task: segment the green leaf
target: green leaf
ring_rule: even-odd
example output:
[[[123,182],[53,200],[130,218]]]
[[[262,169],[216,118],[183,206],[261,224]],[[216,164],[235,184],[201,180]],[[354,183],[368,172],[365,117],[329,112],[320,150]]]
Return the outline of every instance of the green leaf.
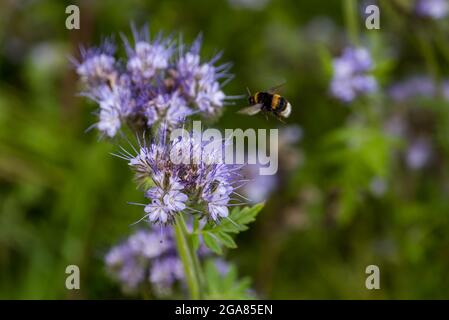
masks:
[[[261,203],[255,205],[252,207],[246,207],[242,209],[235,207],[231,212],[228,217],[223,219],[219,224],[209,224],[205,226],[203,230],[198,230],[197,233],[203,236],[206,246],[215,252],[219,254],[223,253],[222,247],[224,246],[228,248],[238,248],[234,240],[230,234],[236,234],[248,229],[247,225],[255,220],[255,218],[265,204]]]
[[[217,270],[214,259],[210,259],[205,262],[205,270],[206,282],[207,284],[205,298],[208,299],[249,299],[254,298],[248,293],[251,282],[249,278],[245,278],[239,279],[237,273],[236,267],[230,263],[229,268],[226,274],[222,274]]]
[[[203,232],[203,238],[205,243],[207,247],[216,253],[220,255],[222,254],[222,249],[220,245],[219,240],[217,237],[217,236],[210,232]]]
[[[217,233],[217,235],[219,239],[226,247],[231,248],[237,248],[237,246],[235,242],[231,236],[225,232],[221,231]]]
[[[264,203],[254,205],[253,207],[246,207],[242,209],[234,208],[228,218],[223,219],[219,225],[214,226],[212,230],[227,232],[237,233],[249,229],[246,225],[254,221],[257,214],[260,212],[264,205]]]

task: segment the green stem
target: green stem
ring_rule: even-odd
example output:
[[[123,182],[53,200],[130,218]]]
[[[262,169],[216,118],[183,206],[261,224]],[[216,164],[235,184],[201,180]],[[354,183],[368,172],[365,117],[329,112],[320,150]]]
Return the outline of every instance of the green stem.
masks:
[[[188,233],[184,219],[181,213],[176,215],[174,229],[175,227],[175,234],[178,252],[184,267],[184,271],[187,284],[191,298],[196,300],[201,298],[202,294],[201,289],[200,276],[201,272],[200,272],[198,259],[191,243],[188,239]]]
[[[357,5],[357,1],[355,0],[344,0],[343,3],[343,8],[345,20],[345,22],[350,41],[355,45],[359,45],[359,33]]]

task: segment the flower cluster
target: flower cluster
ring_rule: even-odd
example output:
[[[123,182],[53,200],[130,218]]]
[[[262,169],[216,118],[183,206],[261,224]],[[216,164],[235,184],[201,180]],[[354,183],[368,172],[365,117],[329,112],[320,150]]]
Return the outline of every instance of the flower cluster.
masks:
[[[106,266],[111,275],[122,284],[124,291],[129,292],[135,292],[145,281],[151,283],[155,294],[160,295],[168,294],[172,291],[172,287],[176,281],[183,281],[184,277],[182,264],[177,255],[172,230],[170,229],[165,229],[159,235],[156,231],[140,230],[121,243],[110,250],[105,257]]]
[[[115,47],[111,41],[107,40],[100,47],[81,50],[81,61],[75,61],[76,71],[86,88],[83,94],[98,103],[98,121],[95,125],[102,134],[109,137],[114,137],[123,125],[127,124],[135,131],[141,131],[158,123],[166,123],[172,127],[177,127],[187,117],[195,113],[199,113],[207,118],[219,114],[227,98],[221,89],[220,79],[229,78],[229,64],[214,66],[220,55],[218,55],[206,62],[202,61],[199,54],[201,45],[200,37],[186,51],[183,44],[159,36],[152,40],[146,30],[140,32],[134,31],[134,45],[125,39],[124,44],[127,55],[127,59],[123,62],[115,57]]]
[[[449,12],[449,4],[448,0],[417,0],[415,4],[415,10],[418,15],[422,17],[430,18],[435,19],[441,19],[447,16]]]
[[[165,297],[173,293],[176,284],[185,287],[185,280],[183,266],[178,256],[175,244],[173,228],[164,228],[158,231],[153,226],[153,229],[143,229],[139,230],[120,243],[109,250],[105,257],[105,262],[108,273],[121,284],[124,292],[130,293],[134,293],[140,288],[145,289],[145,284],[151,284],[152,292],[158,297]],[[229,271],[229,264],[224,260],[219,258],[212,258],[219,272],[224,275]],[[201,258],[211,258],[212,252],[201,242],[198,252]]]
[[[236,185],[242,181],[239,172],[242,166],[226,164],[223,160],[223,152],[225,145],[222,140],[203,142],[194,132],[174,139],[168,139],[166,129],[161,129],[152,143],[141,145],[137,155],[121,154],[127,161],[136,174],[136,178],[140,185],[145,187],[145,195],[150,201],[144,208],[146,218],[152,223],[165,224],[172,223],[176,215],[182,211],[186,212],[197,213],[211,221],[216,222],[228,216],[231,197],[237,189]]]
[[[377,90],[377,83],[374,77],[368,73],[373,69],[373,63],[369,51],[364,48],[357,48],[347,47],[341,56],[333,60],[333,70],[334,72],[330,87],[331,94],[338,99],[344,102],[351,102],[359,95],[373,92]]]

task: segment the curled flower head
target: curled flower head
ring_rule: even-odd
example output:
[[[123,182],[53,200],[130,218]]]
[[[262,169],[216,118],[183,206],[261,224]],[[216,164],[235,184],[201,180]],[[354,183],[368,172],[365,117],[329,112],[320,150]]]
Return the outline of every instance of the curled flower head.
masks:
[[[96,126],[105,136],[114,137],[124,124],[128,125],[135,131],[141,132],[161,123],[165,123],[171,128],[180,127],[185,118],[193,114],[198,114],[205,117],[211,117],[219,114],[228,98],[222,90],[223,83],[219,81],[232,78],[228,72],[230,64],[215,66],[220,54],[208,61],[203,61],[200,56],[201,38],[197,39],[191,47],[185,50],[186,46],[182,43],[174,41],[170,38],[164,38],[160,35],[152,39],[145,28],[140,33],[133,29],[134,39],[133,44],[125,38],[124,42],[127,58],[123,61],[115,57],[115,48],[110,41],[105,42],[100,48],[90,48],[81,52],[81,62],[75,61],[76,70],[85,87],[84,95],[98,103],[99,108],[98,112],[99,120]]]
[[[239,171],[242,166],[224,164],[222,152],[224,148],[223,141],[202,141],[192,133],[181,136],[172,140],[168,139],[164,130],[159,130],[158,139],[148,145],[144,144],[135,156],[128,154],[119,155],[128,160],[129,165],[136,174],[136,180],[145,190],[145,195],[149,200],[144,209],[146,218],[153,223],[163,224],[172,223],[179,212],[197,213],[212,221],[217,222],[228,215],[228,211],[236,185],[241,182]]]
[[[125,46],[128,57],[126,67],[135,82],[150,80],[155,76],[158,71],[167,68],[173,51],[173,49],[170,44],[170,39],[163,39],[159,36],[151,42],[148,29],[144,28],[140,33],[133,27],[134,40],[135,44],[132,47],[125,38]]]
[[[364,48],[346,48],[341,56],[334,59],[333,64],[334,73],[330,88],[332,95],[344,102],[350,102],[360,95],[373,92],[377,90],[377,82],[373,76],[369,74],[373,67],[372,60],[368,50]]]
[[[95,88],[90,97],[99,104],[98,116],[99,120],[96,126],[101,133],[109,137],[115,136],[122,124],[122,117],[127,114],[130,104],[130,92],[126,88],[120,87],[114,87],[112,88],[106,85]]]
[[[115,47],[111,40],[106,40],[99,48],[89,48],[87,49],[81,48],[81,61],[73,60],[77,73],[81,79],[87,86],[94,87],[105,84],[115,78],[117,72],[116,65],[116,61],[114,57]]]
[[[186,208],[185,202],[189,199],[186,195],[175,188],[172,184],[169,184],[164,186],[157,186],[149,189],[146,193],[146,197],[150,199],[151,202],[145,206],[144,210],[147,214],[150,221],[154,223],[158,223],[165,224],[173,221],[176,213],[178,213]],[[158,180],[157,178],[154,180]]]

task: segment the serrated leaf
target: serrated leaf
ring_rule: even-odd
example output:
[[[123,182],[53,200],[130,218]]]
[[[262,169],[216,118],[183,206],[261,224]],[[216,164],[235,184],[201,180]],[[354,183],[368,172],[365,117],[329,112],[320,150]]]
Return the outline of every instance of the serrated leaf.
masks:
[[[237,248],[237,246],[235,242],[232,237],[225,232],[218,232],[217,235],[220,240],[226,247],[231,248]]]
[[[229,216],[221,221],[219,224],[207,224],[203,230],[198,230],[198,233],[202,234],[207,247],[220,255],[222,252],[222,246],[225,246],[229,248],[236,248],[237,246],[231,235],[232,233],[236,234],[248,229],[247,225],[255,220],[256,215],[259,213],[265,204],[261,203],[253,206],[254,207],[237,208],[233,208]]]
[[[229,269],[225,274],[221,273],[218,271],[214,260],[210,259],[205,262],[205,271],[207,287],[206,288],[206,299],[249,299],[254,298],[249,293],[248,288],[249,290],[251,281],[247,277],[240,279],[238,278],[237,271],[234,265],[230,264]]]
[[[254,221],[257,214],[260,212],[264,205],[263,203],[254,205],[253,207],[246,207],[240,210],[236,209],[232,211],[228,218],[222,220],[220,224],[214,227],[213,229],[219,229],[219,231],[238,233],[249,228],[245,225]]]
[[[204,232],[203,235],[204,242],[209,249],[220,255],[222,254],[222,249],[221,247],[218,239],[217,236],[210,232]]]

